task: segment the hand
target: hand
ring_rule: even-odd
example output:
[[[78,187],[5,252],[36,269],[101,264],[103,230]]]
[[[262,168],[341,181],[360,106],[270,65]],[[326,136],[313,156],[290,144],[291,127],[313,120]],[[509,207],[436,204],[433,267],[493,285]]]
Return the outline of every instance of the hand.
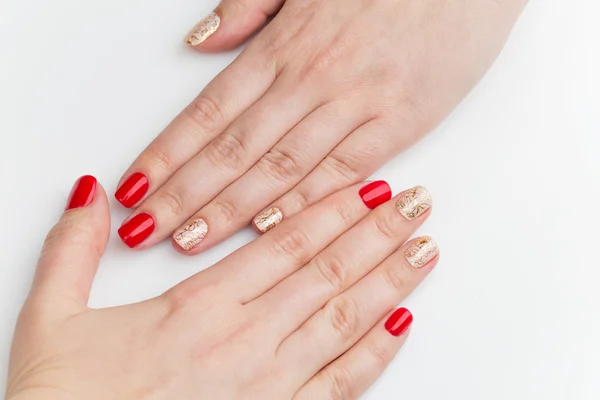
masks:
[[[91,284],[109,235],[109,214],[105,192],[92,177],[84,177],[76,184],[67,211],[46,240],[31,292],[19,318],[12,348],[7,396],[8,400],[183,399],[354,399],[370,386],[403,345],[413,317],[406,309],[393,310],[426,276],[437,263],[438,248],[430,237],[415,239],[403,244],[429,215],[430,197],[421,187],[403,193],[390,203],[391,192],[386,183],[374,182],[361,189],[356,185],[334,194],[283,223],[273,232],[237,251],[213,267],[194,276],[156,298],[136,304],[94,311],[86,307]]]
[[[367,178],[384,163],[427,133],[449,113],[482,76],[499,52],[525,1],[521,0],[380,1],[356,0],[288,0],[277,15],[232,64],[211,82],[193,103],[182,112],[138,158],[122,177],[116,197],[127,207],[137,206],[134,220],[128,220],[119,234],[130,247],[148,248],[173,234],[175,247],[186,254],[196,254],[222,241],[255,219],[255,226],[263,232],[337,190]],[[189,41],[202,51],[214,51],[237,46],[282,6],[282,0],[226,0],[192,34]],[[139,229],[139,224],[146,224],[149,229]]]

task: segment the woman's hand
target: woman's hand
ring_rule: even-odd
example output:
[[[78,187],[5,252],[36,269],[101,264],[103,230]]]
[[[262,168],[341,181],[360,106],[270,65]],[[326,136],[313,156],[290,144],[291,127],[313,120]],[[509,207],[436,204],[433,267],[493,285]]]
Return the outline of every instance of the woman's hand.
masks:
[[[439,260],[436,243],[428,237],[406,241],[429,215],[431,199],[423,187],[404,192],[388,203],[392,192],[384,182],[353,186],[336,193],[281,224],[277,229],[156,298],[137,304],[95,311],[86,307],[91,284],[109,235],[109,213],[105,193],[92,177],[84,177],[77,183],[64,216],[48,236],[31,292],[19,318],[12,349],[7,397],[11,400],[130,399],[355,399],[375,381],[400,348],[408,335],[412,317],[406,309],[393,310],[427,275]]]
[[[121,236],[130,247],[147,248],[173,234],[175,247],[186,254],[196,254],[223,240],[251,222],[263,209],[268,211],[256,218],[255,227],[264,231],[341,188],[365,179],[388,160],[419,139],[439,123],[475,85],[497,56],[514,22],[525,4],[525,0],[379,0],[287,0],[224,0],[221,6],[192,32],[189,42],[201,51],[216,51],[239,45],[283,5],[277,15],[230,66],[214,79],[196,99],[148,147],[124,174],[116,196],[123,205],[136,208],[133,220],[129,219],[120,230]]]

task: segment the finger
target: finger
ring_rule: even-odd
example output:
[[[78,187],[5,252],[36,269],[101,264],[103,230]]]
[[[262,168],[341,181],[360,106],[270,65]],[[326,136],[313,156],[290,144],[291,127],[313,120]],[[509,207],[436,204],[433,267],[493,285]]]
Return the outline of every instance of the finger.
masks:
[[[344,103],[337,102],[327,104],[314,111],[288,133],[247,172],[224,190],[213,200],[194,215],[188,223],[176,230],[173,236],[175,248],[189,255],[198,254],[225,239],[248,224],[262,208],[290,189],[304,177],[345,137],[361,123],[362,116],[358,112],[354,113],[348,111],[350,106]],[[206,223],[210,234],[203,238],[197,237],[190,241],[188,226],[201,219]],[[278,215],[284,215],[286,210],[274,210],[277,215],[271,215],[269,221],[277,220]],[[276,224],[266,222],[260,225],[263,232]],[[329,121],[324,126],[323,121]]]
[[[46,239],[38,265],[31,293],[32,297],[40,296],[46,298],[62,298],[70,300],[81,306],[85,306],[88,300],[92,282],[108,240],[110,227],[110,218],[106,194],[94,177],[84,176],[75,183],[68,202],[66,211],[56,226],[51,230]]]
[[[265,95],[192,159],[182,167],[153,195],[145,200],[136,210],[136,214],[151,215],[157,227],[149,238],[141,236],[132,241],[123,240],[131,247],[147,248],[168,237],[193,214],[249,169],[276,143],[300,121],[318,107],[317,100],[304,87],[301,91],[293,87],[295,83],[281,76]],[[122,229],[127,232],[136,228],[128,220]]]
[[[278,12],[285,0],[223,0],[217,9],[204,18],[195,26],[187,37],[186,42],[194,49],[205,52],[214,52],[232,49],[240,45],[248,39],[252,34],[265,25],[268,18]]]
[[[271,329],[283,338],[292,333],[330,300],[361,279],[403,244],[424,221],[430,215],[431,199],[429,192],[424,187],[417,187],[397,195],[394,201],[380,207],[347,232],[303,268],[253,302],[257,308],[277,316],[277,322]]]
[[[248,48],[229,66],[207,85],[197,98],[177,116],[153,142],[145,149],[124,174],[119,183],[115,197],[124,207],[131,208],[160,188],[171,176],[222,132],[247,109],[264,95],[275,80],[275,65],[265,52],[257,51]]]
[[[437,263],[439,251],[436,242],[431,237],[423,237],[409,242],[363,279],[350,289],[329,301],[327,305],[315,314],[287,339],[281,344],[279,352],[283,360],[303,367],[295,367],[300,380],[309,378],[349,349],[372,328],[376,322],[405,299],[425,278]]]
[[[285,217],[290,217],[300,211],[341,188],[366,179],[400,151],[408,147],[413,141],[409,138],[403,137],[402,133],[393,131],[394,126],[388,121],[376,119],[361,126],[344,139],[314,170],[292,189],[277,200],[268,205],[265,209],[277,208],[286,210]]]
[[[403,346],[410,333],[413,318],[411,313],[404,307],[389,314],[374,327],[369,333],[338,359],[326,367],[311,379],[296,393],[294,400],[339,399],[357,399],[378,379]]]
[[[338,192],[280,225],[277,230],[265,235],[234,253],[213,267],[193,277],[182,286],[185,293],[199,293],[207,282],[219,283],[211,286],[218,287],[219,292],[238,299],[241,303],[245,304],[261,295],[304,265],[337,238],[368,214],[369,210],[391,199],[391,189],[387,183],[380,181],[367,184],[355,185]]]

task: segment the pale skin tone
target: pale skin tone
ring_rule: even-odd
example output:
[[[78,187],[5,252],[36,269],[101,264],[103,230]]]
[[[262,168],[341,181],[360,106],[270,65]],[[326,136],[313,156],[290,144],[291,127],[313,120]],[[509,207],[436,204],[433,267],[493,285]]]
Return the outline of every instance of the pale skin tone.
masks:
[[[215,10],[220,17],[220,27],[194,50],[213,52],[238,46],[267,22],[267,16],[275,16],[248,45],[239,57],[210,83],[201,93],[147,148],[124,174],[120,185],[134,172],[148,176],[149,190],[135,206],[134,214],[149,213],[157,223],[154,232],[136,248],[144,249],[170,237],[177,229],[200,217],[210,227],[204,239],[187,252],[174,242],[175,249],[190,255],[197,254],[222,241],[250,223],[263,210],[276,206],[288,218],[337,190],[365,179],[387,161],[421,138],[447,116],[484,74],[498,55],[515,21],[525,5],[526,0],[379,0],[226,0]]]
[[[409,262],[405,251],[419,239],[408,240],[431,213],[429,208],[413,219],[406,219],[395,206],[400,195],[370,211],[359,195],[360,184],[341,190],[288,219],[269,233],[156,298],[136,304],[100,310],[87,308],[90,287],[109,236],[109,212],[106,195],[99,185],[90,205],[66,211],[46,240],[31,292],[22,310],[15,333],[11,355],[7,396],[8,400],[135,399],[271,399],[356,399],[376,380],[403,345],[411,329],[392,335],[383,324],[393,311],[437,265],[437,254],[424,265],[416,267]]]

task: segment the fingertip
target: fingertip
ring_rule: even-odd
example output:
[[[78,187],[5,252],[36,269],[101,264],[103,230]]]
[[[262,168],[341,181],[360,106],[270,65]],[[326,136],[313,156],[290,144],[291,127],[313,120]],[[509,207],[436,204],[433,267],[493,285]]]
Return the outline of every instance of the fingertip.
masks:
[[[404,308],[399,308],[392,313],[389,317],[385,323],[385,328],[392,336],[397,337],[405,337],[413,323],[413,315],[408,309]]]
[[[65,207],[65,211],[89,206],[91,204],[95,197],[97,185],[97,179],[90,175],[84,175],[75,182],[70,193]]]
[[[283,221],[284,217],[283,213],[280,208],[275,207],[271,207],[256,215],[252,222],[252,226],[259,235],[263,235],[267,233],[273,229]]]
[[[206,53],[212,53],[225,51],[234,49],[238,47],[248,40],[252,34],[265,25],[268,16],[260,9],[243,10],[243,13],[222,5],[215,10],[197,24],[186,37],[185,42],[195,51]]]

